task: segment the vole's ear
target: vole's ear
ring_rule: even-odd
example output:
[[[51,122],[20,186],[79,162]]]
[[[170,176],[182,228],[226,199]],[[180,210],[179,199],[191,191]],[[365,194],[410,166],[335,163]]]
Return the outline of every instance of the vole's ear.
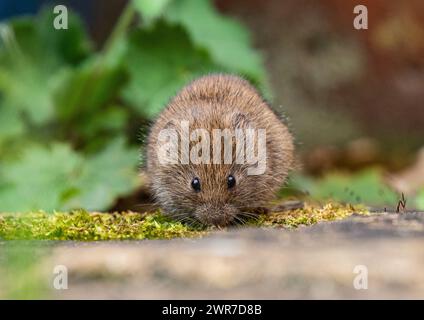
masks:
[[[172,121],[174,120],[171,120],[167,122],[163,127],[163,129],[176,129],[176,126],[174,122]]]
[[[177,126],[174,122],[174,120],[169,120],[162,128],[162,130],[177,130]]]
[[[233,127],[237,129],[241,129],[253,126],[253,124],[248,118],[247,114],[239,111],[234,111],[234,112],[232,115],[232,121]]]

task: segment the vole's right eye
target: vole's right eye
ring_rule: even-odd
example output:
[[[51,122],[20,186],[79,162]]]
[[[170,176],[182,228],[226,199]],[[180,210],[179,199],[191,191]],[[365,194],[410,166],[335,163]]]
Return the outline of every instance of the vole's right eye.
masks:
[[[199,178],[198,179],[197,177],[193,179],[191,183],[192,188],[197,192],[200,192],[201,190],[201,186]]]

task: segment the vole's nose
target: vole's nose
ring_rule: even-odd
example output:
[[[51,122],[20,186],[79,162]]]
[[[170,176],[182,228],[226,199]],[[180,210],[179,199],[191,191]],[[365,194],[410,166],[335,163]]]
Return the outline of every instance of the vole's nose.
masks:
[[[203,204],[197,208],[195,215],[202,223],[209,225],[219,226],[221,227],[226,226],[231,223],[234,219],[235,215],[237,214],[237,210],[232,206],[227,204],[219,205]]]
[[[229,222],[227,218],[222,214],[218,213],[214,213],[216,214],[210,214],[206,219],[206,221],[208,225],[212,225],[220,227],[226,226]]]

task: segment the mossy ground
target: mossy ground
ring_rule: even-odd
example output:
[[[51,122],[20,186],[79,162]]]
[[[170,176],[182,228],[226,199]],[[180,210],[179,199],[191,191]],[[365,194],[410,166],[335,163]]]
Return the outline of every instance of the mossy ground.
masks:
[[[84,241],[107,240],[142,239],[163,239],[199,237],[207,234],[213,229],[188,226],[170,219],[157,212],[143,214],[134,212],[116,213],[90,213],[86,211],[81,210],[68,213],[56,212],[51,214],[42,212],[7,214],[0,214],[0,239],[7,240],[77,240]],[[333,203],[329,203],[324,206],[305,204],[304,208],[259,215],[257,219],[248,221],[247,226],[295,228],[301,225],[310,225],[323,221],[332,221],[345,218],[355,213],[368,213],[365,209],[360,207]]]

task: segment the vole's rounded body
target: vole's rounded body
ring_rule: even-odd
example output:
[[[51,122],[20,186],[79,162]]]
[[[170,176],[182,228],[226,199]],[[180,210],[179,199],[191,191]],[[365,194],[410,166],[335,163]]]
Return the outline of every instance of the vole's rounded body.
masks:
[[[260,95],[247,81],[235,76],[218,74],[201,77],[184,87],[170,102],[154,123],[148,138],[147,163],[147,171],[152,191],[157,202],[164,209],[164,213],[170,215],[179,220],[195,220],[208,225],[224,226],[244,216],[243,208],[260,207],[273,198],[283,183],[293,163],[293,139],[287,128],[274,113]],[[212,138],[214,130],[219,129],[223,130],[228,129],[233,133],[237,130],[262,129],[266,134],[266,166],[261,174],[252,175],[248,173],[253,164],[236,162],[235,160],[238,150],[235,142],[231,139],[232,160],[230,164],[226,161],[206,163],[180,163],[162,163],[158,151],[161,131],[165,129],[173,129],[181,138],[184,130],[182,123],[188,124],[189,132],[198,129],[205,129]],[[199,141],[189,141],[190,148]],[[182,149],[178,147],[178,154],[181,159]],[[223,151],[218,154],[223,155],[225,146],[221,146]],[[213,153],[211,146],[210,159]]]

